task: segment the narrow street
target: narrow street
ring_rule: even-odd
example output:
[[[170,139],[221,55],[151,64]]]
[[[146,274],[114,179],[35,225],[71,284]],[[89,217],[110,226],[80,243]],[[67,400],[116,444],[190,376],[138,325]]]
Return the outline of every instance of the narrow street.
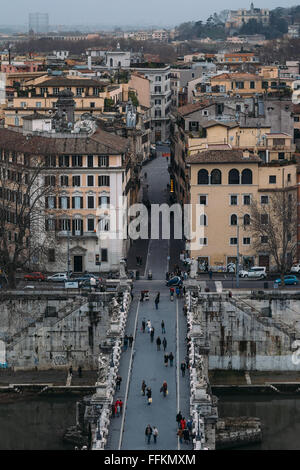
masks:
[[[173,264],[179,262],[178,241],[174,241],[174,247],[171,240],[150,240],[147,249],[147,253],[143,253],[144,262],[144,278],[134,283],[134,299],[129,314],[126,331],[127,335],[134,334],[134,340],[133,347],[123,352],[120,367],[122,382],[120,391],[116,392],[115,399],[121,398],[124,403],[123,416],[112,418],[107,448],[124,450],[141,449],[173,450],[180,449],[192,449],[192,444],[180,444],[177,435],[176,415],[179,409],[185,417],[189,419],[189,377],[187,372],[182,378],[179,364],[185,359],[186,351],[186,322],[182,311],[183,303],[181,299],[170,301],[169,296],[169,290],[165,285],[165,272],[173,269]],[[149,186],[149,198],[152,203],[161,203],[168,202],[167,186],[169,179],[166,159],[159,154],[157,158],[144,167],[143,172],[147,171],[147,182]],[[167,342],[166,353],[172,352],[174,356],[174,363],[172,367],[164,365],[164,353],[163,346],[157,351],[156,339],[158,335],[162,341],[165,336]],[[152,437],[150,445],[146,443],[145,429],[148,424],[158,427],[159,435],[155,445]],[[147,398],[142,395],[141,390],[142,379],[152,390],[153,404],[148,405]],[[155,330],[154,339],[152,344],[149,332],[143,333],[141,329],[143,320],[150,321]],[[150,301],[140,302],[140,292],[145,289],[150,291]],[[160,391],[163,381],[167,381],[169,394],[164,398]],[[160,292],[160,303],[156,311],[154,300],[157,292]],[[153,280],[147,280],[147,272],[152,270]],[[164,319],[166,333],[162,335],[161,324]],[[130,255],[132,261],[135,255],[133,245]],[[173,252],[169,262],[170,251]]]

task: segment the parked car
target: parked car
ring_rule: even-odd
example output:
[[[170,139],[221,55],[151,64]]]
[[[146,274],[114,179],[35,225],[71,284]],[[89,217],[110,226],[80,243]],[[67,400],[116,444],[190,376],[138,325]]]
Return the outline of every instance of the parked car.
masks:
[[[64,282],[68,281],[68,277],[66,273],[57,273],[53,275],[47,277],[47,281],[56,282]]]
[[[163,142],[163,144],[168,146],[172,143],[171,142],[168,138],[167,140]]]
[[[294,264],[291,268],[291,273],[295,273],[300,274],[300,263],[296,264]]]
[[[261,267],[255,266],[250,269],[251,270],[246,271],[242,270],[240,273],[241,277],[246,278],[258,278],[263,279],[267,277],[266,268],[267,267]]]
[[[287,285],[298,285],[299,283],[299,279],[294,275],[288,275],[284,276],[284,284]],[[282,284],[282,280],[281,279],[277,279],[276,278],[275,283],[279,285]]]
[[[183,283],[180,277],[178,276],[174,276],[174,277],[167,281],[166,284],[167,287],[176,286],[182,285]]]
[[[24,280],[29,281],[33,281],[35,280],[40,282],[45,280],[47,278],[40,272],[35,272],[28,274],[24,275]]]

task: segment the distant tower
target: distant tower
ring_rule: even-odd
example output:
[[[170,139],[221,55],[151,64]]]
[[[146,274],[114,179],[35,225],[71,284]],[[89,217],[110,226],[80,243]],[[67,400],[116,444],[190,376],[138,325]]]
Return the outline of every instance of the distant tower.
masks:
[[[58,99],[56,103],[57,112],[55,117],[58,123],[59,123],[59,127],[64,127],[67,129],[74,128],[75,116],[74,112],[75,110],[75,102],[73,98],[74,94],[68,90],[62,90],[58,95]]]
[[[250,8],[252,13],[254,10],[254,6],[253,2],[252,1]]]

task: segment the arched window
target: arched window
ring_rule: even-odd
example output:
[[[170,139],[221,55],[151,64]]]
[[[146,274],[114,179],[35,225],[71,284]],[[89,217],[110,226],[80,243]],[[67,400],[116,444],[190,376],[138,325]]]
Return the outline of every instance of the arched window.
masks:
[[[207,185],[209,184],[209,180],[208,171],[204,169],[203,169],[198,172],[198,184],[201,185]]]
[[[200,226],[207,226],[207,218],[206,214],[201,214],[200,217]]]
[[[222,175],[220,170],[216,169],[214,169],[211,173],[211,184],[214,185],[218,184],[222,184]]]
[[[228,178],[228,183],[231,184],[235,185],[239,184],[240,175],[238,170],[234,169],[230,170]]]
[[[249,214],[245,214],[243,219],[245,227],[246,225],[250,225],[250,223],[251,219]]]
[[[244,169],[242,172],[242,184],[252,184],[252,171],[249,169]]]
[[[231,225],[236,226],[237,224],[237,216],[236,214],[232,214],[230,219],[230,223]]]

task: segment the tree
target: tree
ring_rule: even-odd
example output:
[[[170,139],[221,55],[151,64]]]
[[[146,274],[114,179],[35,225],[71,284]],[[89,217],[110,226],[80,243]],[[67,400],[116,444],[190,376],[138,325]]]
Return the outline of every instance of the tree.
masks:
[[[44,177],[45,163],[39,156],[24,154],[24,161],[20,163],[21,156],[6,150],[1,150],[0,193],[0,265],[6,276],[10,288],[16,288],[16,270],[27,268],[34,264],[42,262],[48,254],[49,248],[56,247],[55,240],[55,231],[45,232],[45,199],[52,196],[56,198],[56,177],[47,177],[55,179],[47,182]]]
[[[283,279],[284,275],[290,268],[296,258],[297,254],[297,198],[296,191],[290,191],[280,190],[268,196],[268,203],[260,204],[255,200],[252,201],[251,208],[251,223],[249,227],[253,237],[253,247],[257,252],[262,251],[273,258],[277,269]]]

